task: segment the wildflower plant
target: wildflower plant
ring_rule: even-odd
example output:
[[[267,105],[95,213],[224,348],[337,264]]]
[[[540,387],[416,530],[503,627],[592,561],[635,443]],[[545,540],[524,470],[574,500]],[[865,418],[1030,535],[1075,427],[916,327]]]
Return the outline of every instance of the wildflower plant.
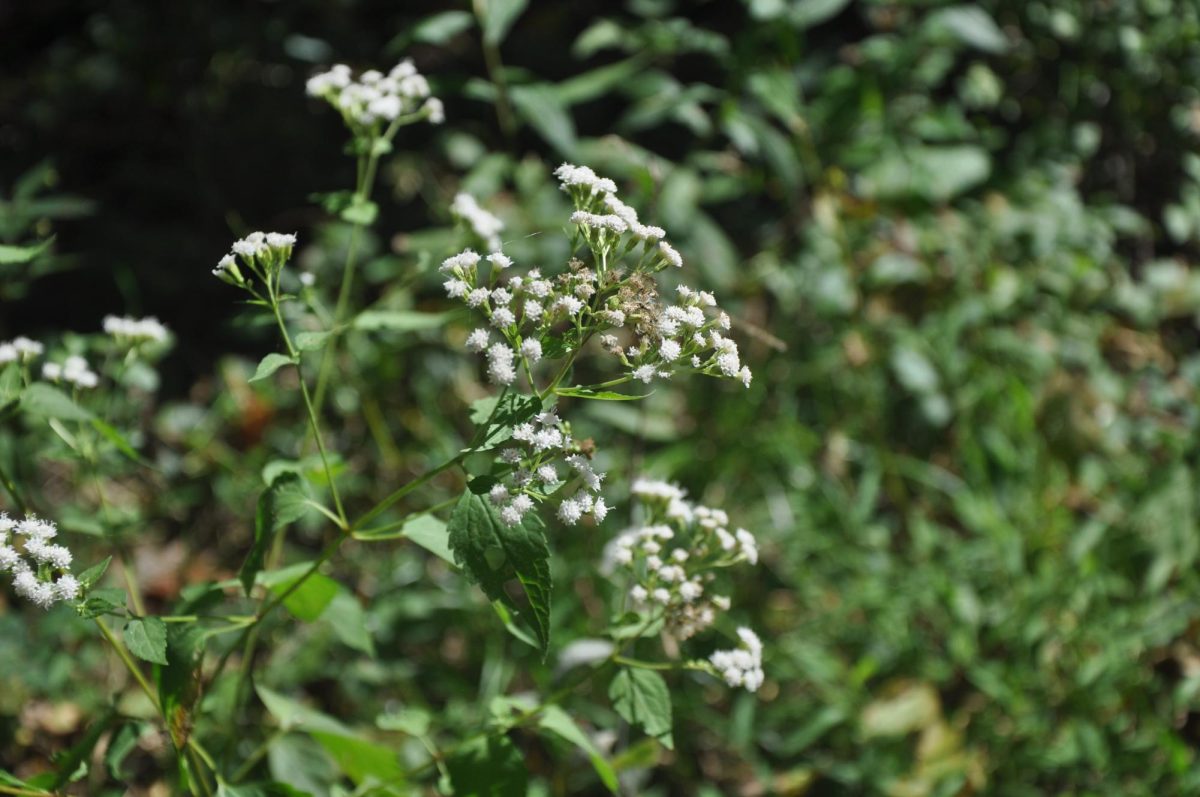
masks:
[[[349,470],[339,415],[324,405],[331,383],[365,390],[339,346],[370,314],[352,308],[357,240],[377,215],[370,195],[378,165],[404,124],[442,121],[442,107],[410,61],[386,73],[335,67],[308,80],[307,92],[337,108],[347,126],[359,168],[355,191],[322,202],[352,229],[335,301],[324,283],[294,266],[302,242],[291,232],[252,232],[236,240],[211,270],[279,335],[276,349],[262,358],[249,383],[275,382],[296,392],[303,415],[303,443],[266,466],[249,544],[234,580],[195,585],[170,615],[150,613],[128,553],[129,524],[107,496],[112,483],[148,468],[134,402],[111,401],[130,388],[130,369],[150,369],[171,345],[171,333],[156,319],[107,316],[101,334],[44,345],[22,337],[0,345],[0,406],[17,407],[37,430],[47,429],[73,452],[102,523],[97,534],[110,545],[125,587],[104,587],[109,559],[78,574],[56,523],[33,514],[52,505],[30,489],[31,477],[0,476],[15,515],[0,514],[0,566],[18,596],[43,609],[63,602],[94,623],[143,692],[178,756],[181,788],[197,795],[242,793],[241,788],[283,788],[263,780],[264,760],[276,736],[248,751],[222,737],[221,729],[242,724],[259,703],[285,730],[304,726],[364,794],[401,794],[435,772],[455,794],[473,794],[478,771],[501,771],[515,751],[507,734],[521,727],[550,730],[587,751],[604,786],[617,790],[613,767],[560,704],[603,677],[611,707],[624,721],[671,747],[671,704],[664,672],[681,671],[755,692],[764,682],[761,642],[754,633],[722,618],[733,610],[721,572],[757,562],[756,539],[722,511],[695,504],[674,484],[644,478],[626,486],[601,467],[602,446],[577,432],[571,414],[585,401],[637,401],[662,380],[710,376],[750,387],[751,374],[730,334],[731,320],[706,290],[659,285],[663,271],[673,278],[685,265],[662,228],[643,223],[612,181],[583,166],[564,164],[554,173],[574,209],[563,216],[571,254],[561,263],[525,264],[504,253],[503,223],[466,192],[456,194],[449,211],[485,252],[468,248],[444,258],[436,272],[448,305],[460,305],[471,320],[461,339],[492,392],[471,405],[469,437],[445,460],[374,490]],[[378,723],[420,735],[429,752],[426,762],[403,770],[391,751],[269,688],[256,666],[271,638],[266,629],[282,607],[299,620],[315,621],[341,595],[339,634],[366,634],[344,627],[358,602],[326,573],[345,544],[382,545],[399,538],[417,541],[479,585],[506,630],[545,658],[561,650],[573,673],[560,689],[541,698],[512,695],[499,700],[485,729],[456,738],[391,719]],[[552,641],[555,529],[608,541],[601,570],[610,606],[594,640]],[[321,539],[320,555],[287,565],[284,535],[302,518]],[[439,503],[421,499],[443,475],[462,489],[457,498]],[[584,357],[612,378],[592,384],[574,383]],[[612,531],[626,496],[633,525]],[[370,640],[352,636],[355,647],[370,652]],[[514,787],[488,793],[525,793]]]

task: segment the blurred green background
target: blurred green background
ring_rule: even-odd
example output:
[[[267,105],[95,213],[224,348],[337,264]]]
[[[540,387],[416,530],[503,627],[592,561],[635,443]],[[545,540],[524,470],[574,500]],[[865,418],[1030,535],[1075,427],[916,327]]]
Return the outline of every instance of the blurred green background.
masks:
[[[632,794],[1152,795],[1200,793],[1200,596],[1197,504],[1200,283],[1200,7],[1192,0],[984,0],[757,0],[499,3],[517,13],[482,33],[466,4],[356,2],[152,3],[123,1],[4,4],[0,84],[0,242],[14,243],[56,233],[55,255],[30,272],[0,271],[0,338],[96,328],[106,312],[154,313],[176,332],[177,349],[164,364],[157,432],[178,464],[170,491],[145,501],[145,551],[174,551],[159,599],[169,601],[191,574],[237,567],[261,466],[282,443],[258,428],[293,399],[245,396],[245,363],[271,346],[269,330],[235,320],[241,310],[209,272],[232,238],[255,228],[299,230],[303,264],[332,283],[347,231],[309,199],[354,183],[339,119],[303,96],[306,76],[332,61],[379,68],[410,55],[447,105],[445,126],[407,128],[383,171],[362,299],[433,310],[444,305],[431,267],[454,248],[447,207],[456,190],[468,190],[506,221],[506,251],[527,264],[566,255],[557,230],[566,214],[550,172],[564,158],[606,173],[680,245],[691,284],[714,291],[732,311],[754,387],[673,384],[638,406],[580,407],[616,478],[643,471],[674,478],[760,535],[765,555],[736,591],[737,617],[768,639],[767,683],[756,697],[694,682],[676,692],[676,752],[640,752],[656,761]],[[463,580],[399,549],[380,560],[374,549],[341,577],[364,598],[380,658],[366,663],[316,629],[272,663],[275,682],[301,686],[339,716],[356,716],[387,697],[422,702],[468,726],[482,691],[501,689],[495,654],[509,643]],[[384,399],[369,407],[349,388],[336,397],[350,469],[361,479],[410,467],[410,450],[451,449],[474,386],[473,365],[454,353],[465,328],[353,342],[355,358]],[[67,617],[34,625],[0,607],[0,764],[13,767],[64,742],[26,716],[45,701],[95,702],[60,658],[82,635]],[[561,560],[555,626],[561,640],[587,635],[590,567],[607,535],[556,537]],[[531,740],[526,758],[548,794],[594,793],[594,777]],[[375,450],[367,428],[385,417],[404,451]]]

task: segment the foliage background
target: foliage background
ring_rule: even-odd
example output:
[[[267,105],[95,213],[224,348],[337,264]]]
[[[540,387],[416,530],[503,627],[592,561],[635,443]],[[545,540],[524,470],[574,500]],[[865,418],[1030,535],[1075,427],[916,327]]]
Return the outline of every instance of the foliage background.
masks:
[[[354,182],[339,121],[304,98],[303,79],[328,61],[383,66],[411,54],[448,106],[444,128],[409,128],[383,173],[366,296],[397,308],[442,306],[430,267],[452,248],[446,205],[461,186],[503,217],[518,260],[561,256],[554,236],[522,237],[564,215],[548,171],[562,158],[585,162],[629,185],[682,248],[696,281],[734,307],[754,388],[662,389],[637,408],[587,408],[589,430],[622,458],[612,468],[674,477],[707,502],[725,506],[764,541],[764,563],[738,587],[739,618],[769,638],[768,682],[758,696],[732,695],[699,680],[676,688],[676,753],[642,745],[620,759],[638,794],[1184,794],[1200,789],[1196,490],[1200,201],[1200,10],[1187,0],[940,3],[832,0],[530,4],[504,38],[491,69],[468,9],[437,3],[12,3],[1,8],[0,128],[3,241],[56,232],[55,257],[35,280],[3,272],[0,336],[94,330],[107,312],[157,314],[177,335],[152,419],[170,489],[130,489],[140,573],[163,606],[188,582],[228,572],[245,549],[259,468],[290,443],[288,394],[246,388],[249,364],[272,346],[269,330],[238,323],[228,290],[208,273],[232,237],[251,229],[296,229],[310,245],[301,261],[330,280],[346,233],[307,198]],[[426,706],[452,725],[479,721],[489,697],[538,680],[535,657],[504,635],[465,581],[404,546],[342,562],[337,575],[362,601],[378,658],[366,660],[326,625],[288,627],[267,675],[273,687],[303,692],[344,720],[367,720],[394,703]],[[353,356],[381,403],[365,407],[351,388],[335,394],[349,470],[364,481],[415,471],[461,431],[465,403],[481,394],[472,365],[454,352],[465,330],[457,321],[443,328],[358,341]],[[10,603],[0,609],[0,767],[34,769],[82,732],[73,708],[103,705],[100,656],[66,615],[38,618]],[[595,612],[589,571],[608,532],[558,536],[558,638],[585,637]],[[521,746],[542,790],[566,794],[599,788],[563,751],[530,737]],[[141,749],[127,780],[142,791],[155,783],[154,749]],[[383,417],[394,450],[363,425]],[[52,482],[55,461],[23,463]]]

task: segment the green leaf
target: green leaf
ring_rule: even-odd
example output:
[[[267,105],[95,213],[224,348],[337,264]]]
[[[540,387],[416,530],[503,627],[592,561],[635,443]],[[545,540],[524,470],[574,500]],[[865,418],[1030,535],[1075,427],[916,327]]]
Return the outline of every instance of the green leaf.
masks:
[[[121,770],[126,757],[136,746],[141,737],[149,726],[145,723],[134,720],[123,724],[113,735],[104,756],[105,766],[111,776],[117,780],[126,780],[129,776]]]
[[[52,236],[38,243],[26,246],[0,245],[0,265],[8,265],[28,263],[34,259],[50,246],[54,239]]]
[[[656,671],[637,668],[624,668],[617,673],[610,685],[608,694],[614,708],[620,716],[632,725],[641,726],[647,734],[657,739],[669,749],[673,749],[671,705],[670,693],[664,679]]]
[[[124,616],[127,597],[123,589],[115,588],[91,589],[79,610],[80,615],[88,620],[105,615]]]
[[[160,619],[156,617],[145,617],[131,620],[126,625],[124,631],[124,641],[130,652],[142,659],[158,664],[165,665],[169,663],[166,657],[167,641],[167,631],[166,624]]]
[[[277,353],[272,353],[265,356],[259,364],[254,375],[247,381],[254,382],[267,378],[283,367],[295,364],[293,359],[289,356]]]
[[[323,619],[330,624],[337,637],[350,648],[360,651],[373,658],[376,654],[373,640],[367,625],[367,616],[358,598],[347,590],[342,589],[333,599],[323,614]]]
[[[31,414],[49,419],[86,422],[92,420],[93,414],[79,406],[66,394],[57,388],[44,383],[34,383],[25,389],[21,396],[21,407]]]
[[[644,59],[639,55],[624,60],[602,66],[563,81],[554,86],[553,90],[559,102],[566,106],[587,102],[602,96],[615,87],[624,84],[643,70],[645,66]]]
[[[525,797],[528,793],[528,775],[521,753],[506,736],[489,736],[466,744],[445,761],[455,794],[477,797]]]
[[[296,473],[286,472],[276,478],[260,496],[256,510],[254,540],[239,572],[239,578],[248,597],[264,562],[266,553],[274,537],[276,531],[304,515],[308,508],[302,481]]]
[[[548,547],[543,523],[535,511],[529,512],[522,523],[512,527],[505,524],[489,501],[468,491],[464,492],[452,514],[449,525],[449,544],[459,565],[463,567],[472,581],[478,583],[490,600],[502,602],[515,612],[522,612],[505,588],[505,583],[515,578],[521,583],[528,601],[533,626],[544,655],[549,643],[549,613],[552,589]]]
[[[303,332],[296,335],[294,341],[295,347],[298,351],[305,352],[318,350],[324,347],[328,342],[333,333],[332,331],[313,331],[309,332]]]
[[[395,754],[389,747],[360,738],[355,732],[330,716],[262,686],[256,686],[257,693],[269,711],[285,730],[302,730],[310,734],[333,759],[344,774],[358,785],[370,778],[388,782],[397,782],[403,779],[404,773]]]
[[[339,583],[329,577],[317,572],[306,578],[303,584],[293,591],[283,602],[284,607],[298,619],[307,622],[312,622],[318,619],[341,589]],[[308,572],[312,565],[312,562],[303,562],[286,568],[265,572],[260,575],[260,581],[277,595],[282,595]]]
[[[1008,50],[1009,44],[1007,37],[994,20],[983,8],[975,5],[965,5],[940,9],[929,16],[927,23],[930,30],[947,35],[967,45],[991,54],[1001,54]]]
[[[368,331],[382,330],[398,332],[411,332],[439,328],[443,326],[450,317],[451,313],[426,313],[414,311],[392,310],[383,310],[375,311],[369,310],[361,313],[354,319],[353,326],[358,329]]]
[[[133,462],[149,467],[153,467],[149,462],[139,455],[126,438],[116,429],[99,418],[93,417],[90,422],[94,429],[110,442],[125,456]]]
[[[101,562],[87,569],[77,577],[83,592],[86,594],[100,579],[104,575],[112,560],[112,556],[108,556]]]
[[[435,14],[422,20],[412,30],[410,36],[412,41],[440,45],[444,44],[452,38],[470,27],[473,23],[473,17],[469,12],[462,10],[451,10]]]
[[[566,107],[551,86],[545,84],[513,86],[510,93],[514,105],[519,115],[549,144],[562,156],[572,157],[577,145],[575,125]]]
[[[588,736],[583,732],[569,715],[557,705],[550,704],[543,707],[539,719],[539,727],[552,732],[576,746],[587,755],[604,785],[614,794],[619,793],[619,786],[616,774],[609,762]]]
[[[530,419],[544,407],[538,397],[511,392],[502,395],[478,400],[471,405],[470,419],[479,429],[475,437],[480,441],[478,447],[482,450],[495,446],[509,439],[513,427]]]
[[[355,539],[367,541],[378,541],[403,538],[408,539],[448,562],[455,565],[454,557],[449,547],[449,536],[445,522],[431,515],[422,514],[409,519],[398,529],[385,529],[379,532],[364,531],[354,533]]]
[[[555,395],[592,400],[617,401],[632,401],[647,398],[650,394],[626,394],[609,391],[599,391],[585,387],[554,388]]]
[[[336,763],[339,769],[358,786],[370,779],[393,784],[403,783],[405,773],[399,762],[396,752],[387,746],[351,735],[345,735],[322,732],[311,732],[312,737],[320,744]]]
[[[339,215],[341,219],[352,224],[366,226],[372,224],[378,216],[378,207],[376,203],[355,195],[350,205],[341,210]]]
[[[428,711],[414,707],[406,707],[400,711],[379,715],[376,720],[376,724],[381,730],[399,732],[416,737],[427,735],[432,723],[432,718]]]
[[[850,0],[797,0],[792,8],[791,15],[792,22],[801,30],[817,25],[830,19],[838,14],[849,4]]]
[[[486,12],[482,22],[484,41],[490,45],[497,45],[501,43],[516,20],[525,9],[529,0],[486,0],[485,4]]]

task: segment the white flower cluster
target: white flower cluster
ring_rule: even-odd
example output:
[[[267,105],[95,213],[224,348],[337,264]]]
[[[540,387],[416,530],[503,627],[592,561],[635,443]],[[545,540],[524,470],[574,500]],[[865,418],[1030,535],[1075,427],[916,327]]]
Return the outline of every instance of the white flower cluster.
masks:
[[[604,306],[596,312],[600,322],[612,329],[628,328],[635,337],[631,344],[610,331],[600,342],[627,367],[632,378],[649,384],[654,378],[667,378],[681,366],[709,375],[740,379],[747,388],[753,379],[750,369],[741,363],[737,344],[725,334],[732,324],[728,315],[720,311],[713,294],[679,285],[677,305],[664,305],[659,299],[655,283],[640,276],[669,266],[682,267],[682,257],[665,239],[665,230],[640,223],[636,210],[618,198],[614,181],[597,176],[590,168],[563,163],[555,172],[562,189],[571,196],[577,209],[569,219],[579,227],[603,277],[611,254],[629,254],[642,242],[642,251],[630,277],[624,279],[610,291],[601,291]],[[622,247],[626,233],[631,237]]]
[[[482,208],[474,197],[469,194],[460,192],[456,195],[450,208],[451,212],[455,217],[464,221],[481,240],[485,242],[485,246],[490,250],[499,250],[501,246],[499,234],[504,227],[503,223],[499,218]]]
[[[297,239],[294,234],[255,232],[233,243],[231,253],[224,256],[213,270],[213,275],[233,285],[242,286],[247,284],[238,264],[238,258],[254,273],[265,279],[266,272],[283,266],[290,257]]]
[[[440,270],[447,278],[444,287],[449,297],[460,299],[469,307],[483,313],[501,338],[500,342],[492,342],[492,333],[486,328],[478,328],[467,337],[466,346],[471,352],[486,353],[489,378],[497,385],[511,385],[516,379],[521,365],[530,374],[532,366],[543,358],[545,344],[553,335],[551,328],[562,323],[580,329],[590,314],[585,311],[588,299],[597,292],[597,275],[576,261],[578,267],[554,279],[544,278],[536,268],[524,275],[501,279],[501,273],[512,266],[512,260],[498,251],[486,256],[491,270],[486,282],[479,277],[478,266],[484,258],[469,249],[443,261]]]
[[[157,318],[151,317],[137,319],[130,317],[120,317],[109,315],[103,319],[103,330],[115,339],[117,343],[129,346],[134,346],[145,343],[164,343],[168,340],[169,334],[167,328],[160,323]]]
[[[406,59],[392,68],[387,75],[375,70],[363,71],[356,79],[348,65],[339,64],[308,79],[305,89],[310,96],[324,99],[340,111],[345,119],[353,126],[370,127],[378,123],[391,123],[403,116],[422,114],[433,124],[444,122],[444,110],[441,100],[431,96],[428,80],[418,72],[411,60]]]
[[[739,648],[728,650],[718,650],[711,655],[709,661],[730,687],[742,687],[751,692],[757,691],[764,681],[764,673],[762,669],[762,644],[758,636],[750,628],[740,627],[736,631],[740,641]]]
[[[44,353],[44,348],[42,344],[25,337],[18,337],[10,341],[0,344],[0,366],[12,362],[27,363]]]
[[[506,477],[491,489],[488,500],[498,509],[502,520],[509,525],[517,525],[536,502],[548,500],[551,495],[578,486],[573,494],[561,500],[557,513],[559,520],[573,526],[589,513],[597,523],[603,521],[609,510],[600,492],[605,474],[594,469],[590,460],[572,437],[569,427],[561,421],[553,409],[536,414],[529,422],[519,424],[512,429],[511,440],[519,445],[506,446],[500,453],[499,460],[511,468]],[[566,466],[565,475],[555,466],[559,463]]]
[[[48,608],[56,602],[73,600],[79,596],[82,587],[69,570],[72,560],[71,552],[64,546],[50,543],[57,535],[57,525],[30,515],[18,522],[4,513],[0,513],[0,572],[10,572],[15,592],[43,609]],[[16,539],[9,539],[13,533],[23,539],[23,551],[16,548]],[[32,567],[26,557],[34,562]]]
[[[56,382],[63,381],[80,388],[95,388],[99,382],[99,378],[97,374],[91,371],[86,360],[82,357],[73,355],[66,358],[62,364],[48,362],[43,364],[42,371],[42,377],[47,380]]]
[[[685,640],[712,626],[718,614],[731,608],[728,596],[710,594],[716,570],[743,562],[756,563],[758,558],[757,544],[752,534],[744,529],[728,531],[729,519],[724,511],[693,504],[687,501],[685,492],[676,485],[656,480],[637,479],[630,490],[644,510],[644,524],[624,531],[611,541],[605,549],[603,571],[607,573],[625,572],[634,583],[628,594],[638,608],[647,611],[661,611],[667,633],[678,640]]]

